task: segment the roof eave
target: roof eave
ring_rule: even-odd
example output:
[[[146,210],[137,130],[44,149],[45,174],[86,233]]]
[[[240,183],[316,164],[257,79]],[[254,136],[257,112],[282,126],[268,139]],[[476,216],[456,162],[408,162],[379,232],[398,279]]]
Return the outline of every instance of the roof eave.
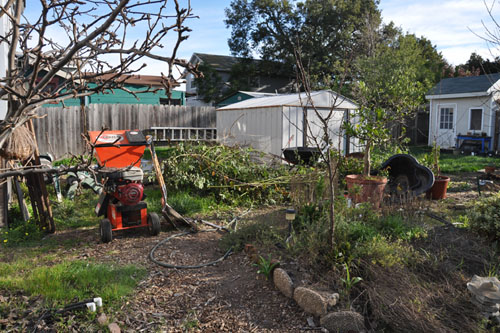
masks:
[[[487,94],[490,94],[494,92],[495,91],[499,91],[500,89],[500,79],[498,80],[489,88],[487,92],[489,93]]]
[[[481,92],[463,93],[447,94],[425,95],[426,100],[427,99],[446,99],[457,98],[478,97],[491,95],[489,90]]]

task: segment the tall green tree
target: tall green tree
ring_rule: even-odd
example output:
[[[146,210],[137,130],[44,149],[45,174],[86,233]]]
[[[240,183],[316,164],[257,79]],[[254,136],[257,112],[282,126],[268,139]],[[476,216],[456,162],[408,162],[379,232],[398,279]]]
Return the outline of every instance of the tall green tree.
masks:
[[[359,55],[366,54],[368,44],[364,35],[380,25],[380,13],[377,7],[379,0],[308,0],[304,1],[270,0],[233,0],[226,12],[226,24],[232,31],[231,37],[228,43],[233,54],[243,56],[256,54],[264,59],[283,63],[291,69],[295,68],[295,52],[299,52],[304,66],[310,74],[314,89],[323,88],[333,88],[345,79],[345,72]]]
[[[490,59],[485,59],[480,55],[474,52],[470,56],[470,57],[465,64],[461,64],[455,67],[455,76],[459,77],[462,76],[474,76],[488,74],[496,73],[500,72],[500,64],[499,66],[500,58],[496,57],[492,62]]]
[[[359,80],[356,85],[355,94],[361,106],[357,114],[358,123],[353,126],[348,123],[350,133],[366,142],[364,175],[368,176],[370,172],[370,151],[373,146],[383,144],[391,139],[393,126],[401,124],[406,117],[410,115],[423,103],[425,92],[432,86],[434,77],[431,69],[426,73],[427,60],[424,56],[427,50],[421,46],[419,39],[412,35],[400,35],[389,43],[379,43],[373,55],[360,58],[356,64],[360,74]]]
[[[222,96],[224,88],[224,83],[221,77],[213,67],[208,64],[201,63],[198,68],[203,74],[203,77],[199,77],[195,78],[195,84],[197,91],[198,95],[202,97],[203,101],[207,103],[219,100]]]

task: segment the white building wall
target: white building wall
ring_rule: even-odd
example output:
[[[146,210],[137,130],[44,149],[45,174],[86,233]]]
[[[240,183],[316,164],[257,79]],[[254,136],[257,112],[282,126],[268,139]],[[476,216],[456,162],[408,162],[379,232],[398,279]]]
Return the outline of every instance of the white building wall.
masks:
[[[303,113],[302,108],[298,107],[283,107],[283,116],[282,118],[283,122],[282,129],[283,127],[282,146],[283,149],[293,147],[299,147],[303,146]]]
[[[449,147],[441,147],[444,148],[449,148],[454,146],[456,142],[456,137],[459,133],[464,135],[470,132],[474,132],[469,129],[469,117],[470,109],[475,108],[482,108],[483,110],[482,127],[480,131],[475,131],[477,135],[484,131],[489,136],[494,136],[494,123],[492,119],[494,117],[494,113],[491,108],[495,105],[492,101],[490,96],[480,96],[480,97],[437,99],[430,99],[430,106],[429,135],[429,145],[432,145],[435,140],[439,143],[439,108],[442,106],[452,106],[455,108],[454,115],[454,119],[453,142],[450,142]]]
[[[217,131],[219,140],[224,144],[229,145],[251,146],[255,149],[267,153],[282,156],[282,150],[286,148],[303,146],[303,113],[301,107],[277,106],[251,109],[217,110]],[[335,110],[329,123],[329,129],[333,144],[333,148],[345,150],[345,141],[341,128],[345,115],[346,110]],[[323,135],[323,129],[320,121],[314,110],[308,110],[308,137],[313,136],[321,142]],[[358,140],[351,139],[351,145],[350,152],[359,151]],[[316,142],[309,137],[307,146],[316,147]],[[330,110],[320,110],[321,116],[325,117]]]
[[[0,44],[0,77],[3,78],[6,76],[7,63],[8,55],[8,46],[5,42]],[[6,36],[10,29],[10,24],[9,19],[7,15],[2,15],[0,18],[0,36]],[[0,101],[0,119],[4,119],[7,112],[8,105],[8,101]],[[6,4],[7,0],[0,0],[0,3],[3,8]]]
[[[268,107],[270,108],[227,110],[217,110],[217,131],[218,139],[224,144],[229,145],[250,146],[257,150],[279,156],[281,156],[282,138],[282,113],[283,107]]]

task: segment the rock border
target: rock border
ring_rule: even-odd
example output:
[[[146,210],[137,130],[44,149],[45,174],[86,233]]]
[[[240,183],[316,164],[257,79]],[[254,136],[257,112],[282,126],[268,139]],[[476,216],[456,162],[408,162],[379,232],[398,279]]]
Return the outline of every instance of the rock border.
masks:
[[[275,286],[285,297],[292,299],[301,307],[304,312],[320,318],[320,323],[323,328],[330,332],[365,332],[364,317],[359,313],[352,311],[334,311],[334,308],[338,302],[340,297],[339,293],[333,293],[322,291],[317,291],[305,286],[296,286],[289,274],[282,267],[276,267],[272,273],[272,279]],[[245,251],[250,261],[254,262],[258,259],[257,251],[252,244],[245,244]],[[308,324],[312,327],[317,327],[312,318],[308,318]]]

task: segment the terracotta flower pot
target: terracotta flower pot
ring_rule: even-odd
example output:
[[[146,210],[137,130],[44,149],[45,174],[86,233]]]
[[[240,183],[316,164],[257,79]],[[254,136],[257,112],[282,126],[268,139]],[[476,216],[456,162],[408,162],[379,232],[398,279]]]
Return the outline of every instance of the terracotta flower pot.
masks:
[[[437,176],[431,189],[426,192],[426,198],[434,200],[438,200],[446,198],[447,189],[450,179],[449,177],[443,176]]]
[[[384,190],[387,183],[387,178],[383,177],[366,177],[362,175],[346,175],[346,182],[349,193],[355,193],[351,195],[354,202],[357,203],[368,202],[372,203],[375,208],[379,208],[381,203],[383,199]],[[359,191],[356,190],[355,187],[359,187]]]
[[[495,166],[486,166],[485,168],[485,172],[489,174],[491,174],[495,172]]]

